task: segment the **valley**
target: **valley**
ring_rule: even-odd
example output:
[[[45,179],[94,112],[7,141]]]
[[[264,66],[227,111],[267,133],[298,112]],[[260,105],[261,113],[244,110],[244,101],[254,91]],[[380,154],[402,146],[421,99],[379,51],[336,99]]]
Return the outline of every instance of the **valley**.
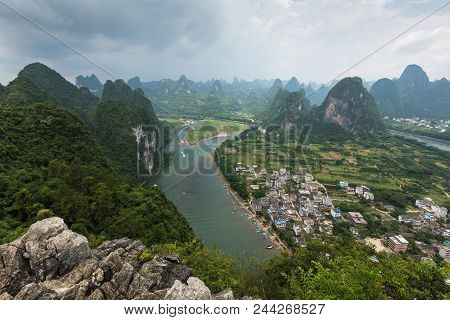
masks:
[[[54,222],[86,238],[83,244],[96,248],[106,241],[125,237],[140,241],[140,252],[133,252],[135,263],[142,265],[175,254],[215,295],[231,287],[236,297],[283,299],[345,298],[386,299],[440,298],[447,297],[448,262],[442,254],[448,248],[449,168],[448,152],[438,144],[388,133],[390,124],[382,120],[380,102],[367,90],[368,83],[357,77],[343,79],[327,86],[301,83],[294,76],[289,80],[246,80],[194,82],[183,75],[177,80],[142,82],[138,78],[101,82],[94,76],[77,77],[77,87],[46,65],[35,63],[24,68],[7,87],[0,86],[0,156],[0,253],[37,224]],[[347,281],[335,283],[329,273],[337,273]],[[430,275],[433,279],[428,290],[421,285]]]

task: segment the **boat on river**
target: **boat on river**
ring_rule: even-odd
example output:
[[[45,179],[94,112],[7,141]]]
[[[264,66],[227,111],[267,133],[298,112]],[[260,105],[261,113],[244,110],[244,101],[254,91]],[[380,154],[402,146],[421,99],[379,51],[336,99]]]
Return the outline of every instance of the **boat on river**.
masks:
[[[274,246],[273,245],[270,245],[266,246],[266,249],[270,249],[269,250],[274,248]]]

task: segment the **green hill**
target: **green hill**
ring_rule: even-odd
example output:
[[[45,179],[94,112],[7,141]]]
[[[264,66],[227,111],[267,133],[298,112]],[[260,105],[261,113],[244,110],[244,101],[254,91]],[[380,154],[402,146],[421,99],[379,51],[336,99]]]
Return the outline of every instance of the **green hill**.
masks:
[[[3,88],[3,94],[0,94],[1,97],[3,95],[3,101],[7,104],[11,105],[20,106],[27,105],[31,103],[42,102],[46,102],[56,104],[55,99],[46,92],[37,88],[34,82],[27,77],[19,76],[14,80],[6,87]]]
[[[286,90],[289,92],[296,92],[300,91],[300,85],[296,77],[292,77],[288,82],[284,88]]]
[[[404,107],[397,88],[394,81],[387,79],[381,79],[374,83],[371,89],[371,93],[375,99],[376,103],[381,114],[386,116],[393,117],[401,115],[404,113]]]
[[[301,118],[301,115],[306,113],[310,106],[309,101],[305,96],[303,89],[298,90],[300,91],[293,92],[289,92],[285,90],[279,90],[271,102],[263,111],[259,117],[263,120],[263,124],[267,126],[280,126],[283,130],[288,131],[300,122]]]
[[[159,243],[189,241],[195,237],[186,220],[166,198],[157,187],[149,189],[137,188],[125,184],[115,172],[92,134],[76,116],[57,104],[46,100],[49,97],[38,88],[28,78],[20,77],[6,87],[0,107],[0,244],[13,240],[24,231],[30,224],[40,219],[53,215],[61,216],[72,229],[87,236],[93,245],[105,239],[124,237],[139,239],[148,245]]]
[[[34,63],[25,67],[18,75],[21,76],[26,77],[34,81],[37,86],[42,90],[44,90],[50,94],[59,104],[66,107],[71,110],[81,109],[82,110],[86,110],[94,107],[98,102],[98,98],[94,95],[86,88],[78,88],[74,85],[62,77],[59,73],[40,63]]]
[[[103,87],[102,83],[100,81],[96,76],[97,75],[93,74],[90,76],[84,76],[80,75],[76,77],[76,86],[81,87],[85,87],[92,91],[92,92],[96,94],[101,92]]]
[[[140,159],[139,167],[142,174],[148,173],[150,164],[152,173],[158,167],[161,161],[160,153],[155,151],[160,149],[163,145],[162,138],[160,132],[160,123],[155,114],[151,103],[144,95],[141,89],[132,90],[123,80],[118,80],[114,82],[108,80],[104,87],[101,103],[97,106],[94,121],[94,130],[99,142],[103,147],[109,159],[111,159],[115,168],[125,177],[130,180],[136,180],[137,160],[137,139],[133,130],[141,126],[144,135],[140,141],[140,147],[139,151]],[[145,139],[152,145],[151,138],[155,138],[153,151],[146,147]],[[148,150],[152,155],[152,158],[145,162],[145,154]]]
[[[417,117],[439,119],[448,119],[450,114],[450,83],[446,78],[436,81],[430,81],[424,70],[419,65],[408,65],[398,80],[380,79],[371,87],[371,92],[375,99],[378,107],[383,116],[396,117]]]
[[[313,109],[312,115],[316,119],[324,123],[332,123],[337,125],[346,131],[355,134],[371,134],[384,129],[384,127],[373,97],[364,87],[360,78],[355,77],[353,78],[346,78],[338,82],[330,91],[327,97],[321,106]]]

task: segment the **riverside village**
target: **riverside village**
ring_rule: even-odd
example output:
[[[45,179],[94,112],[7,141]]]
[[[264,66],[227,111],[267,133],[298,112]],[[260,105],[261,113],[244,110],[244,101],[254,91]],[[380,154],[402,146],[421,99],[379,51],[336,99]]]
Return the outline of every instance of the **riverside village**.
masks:
[[[436,206],[431,198],[417,199],[414,205],[415,209],[407,214],[395,216],[395,206],[376,203],[376,195],[367,187],[363,185],[350,186],[348,181],[340,181],[330,192],[308,172],[306,168],[301,168],[294,172],[282,168],[269,173],[266,169],[259,170],[257,166],[244,166],[240,163],[236,163],[235,168],[236,173],[245,176],[251,191],[250,204],[251,210],[258,220],[281,239],[288,247],[302,246],[306,237],[318,237],[329,234],[348,227],[349,235],[374,247],[377,252],[381,251],[402,254],[409,254],[419,260],[436,258],[450,261],[450,230],[446,222],[448,215],[447,208]],[[344,211],[334,205],[332,197],[335,193],[344,194],[348,198],[344,201],[364,203],[364,207],[378,213],[376,215],[354,211]],[[439,237],[442,241],[424,239],[420,242],[413,236],[417,233],[425,234],[430,232]],[[383,228],[375,227],[387,223],[395,225],[394,232],[382,233]],[[267,235],[260,227],[256,227],[256,231],[266,237]]]

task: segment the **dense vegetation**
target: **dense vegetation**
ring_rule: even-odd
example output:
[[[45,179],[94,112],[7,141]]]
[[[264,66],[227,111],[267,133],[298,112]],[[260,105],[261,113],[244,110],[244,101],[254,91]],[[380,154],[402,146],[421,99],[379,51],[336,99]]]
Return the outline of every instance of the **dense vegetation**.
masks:
[[[31,79],[40,89],[45,91],[53,97],[59,104],[68,108],[71,110],[82,109],[82,110],[91,109],[95,106],[99,99],[91,93],[87,88],[78,88],[63,78],[59,73],[40,63],[34,63],[25,67],[18,75]]]
[[[449,267],[440,267],[431,262],[420,263],[408,258],[392,254],[377,254],[371,247],[350,238],[336,236],[323,239],[308,239],[305,247],[294,249],[293,253],[284,254],[262,263],[249,259],[242,261],[234,261],[216,250],[207,250],[197,241],[179,245],[156,245],[141,254],[141,261],[147,261],[157,254],[179,254],[186,263],[194,269],[194,274],[204,280],[214,293],[230,287],[238,297],[248,296],[267,299],[449,299],[449,290],[445,283]]]
[[[100,144],[103,148],[108,158],[112,160],[113,165],[121,175],[129,180],[137,180],[136,173],[137,153],[136,140],[132,128],[142,125],[145,133],[150,135],[152,131],[156,132],[158,141],[157,145],[160,151],[164,144],[160,124],[154,112],[151,102],[145,97],[140,89],[133,90],[120,79],[115,82],[107,81],[103,90],[102,101],[98,104],[93,122],[95,134]],[[155,152],[155,168],[159,167],[161,160],[161,152]],[[143,167],[141,173],[147,173]],[[142,141],[140,146],[145,147]]]
[[[105,239],[111,239],[125,236],[141,240],[146,244],[190,241],[194,235],[186,220],[166,198],[157,187],[146,189],[133,187],[124,183],[113,169],[91,133],[75,115],[54,103],[46,101],[47,96],[24,77],[20,77],[6,88],[6,94],[0,103],[0,201],[0,243],[11,241],[23,232],[34,221],[53,215],[61,216],[72,229],[87,236],[93,245]]]
[[[407,258],[391,254],[376,254],[374,250],[363,244],[353,240],[340,237],[333,237],[329,239],[309,239],[306,247],[297,249],[291,254],[285,254],[268,262],[265,266],[261,280],[266,298],[277,299],[428,299],[449,299],[449,290],[445,283],[447,277],[448,269],[438,267],[432,262],[419,263]]]
[[[233,190],[235,190],[243,199],[247,199],[249,197],[248,184],[245,177],[241,175],[235,171],[235,167],[237,162],[231,161],[227,158],[228,150],[233,144],[231,140],[226,140],[221,146],[217,148],[214,155],[215,163],[219,168],[222,174]]]
[[[258,116],[265,126],[271,126],[269,125],[279,126],[286,130],[290,130],[292,125],[296,125],[301,121],[301,117],[305,115],[307,110],[310,108],[310,103],[303,89],[299,89],[299,91],[290,92],[286,90],[278,90],[270,103],[262,110]]]

